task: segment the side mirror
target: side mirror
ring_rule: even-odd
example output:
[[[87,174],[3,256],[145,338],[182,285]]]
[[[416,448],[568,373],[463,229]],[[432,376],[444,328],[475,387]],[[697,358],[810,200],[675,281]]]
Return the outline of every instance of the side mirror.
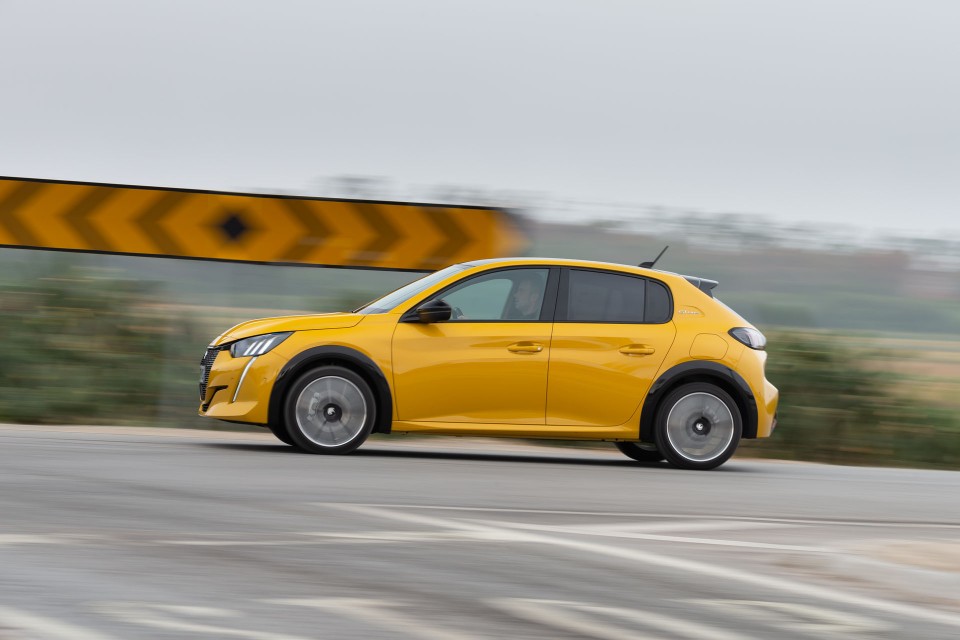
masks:
[[[417,315],[421,323],[430,323],[448,321],[451,317],[452,311],[452,307],[441,299],[435,299],[425,303],[416,309]]]

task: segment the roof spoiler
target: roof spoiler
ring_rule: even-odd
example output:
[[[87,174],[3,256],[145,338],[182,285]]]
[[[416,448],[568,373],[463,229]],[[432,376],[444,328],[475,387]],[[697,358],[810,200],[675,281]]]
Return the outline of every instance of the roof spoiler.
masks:
[[[718,286],[718,281],[691,276],[683,276],[686,280],[703,292],[712,298],[714,297],[712,291],[712,290]]]

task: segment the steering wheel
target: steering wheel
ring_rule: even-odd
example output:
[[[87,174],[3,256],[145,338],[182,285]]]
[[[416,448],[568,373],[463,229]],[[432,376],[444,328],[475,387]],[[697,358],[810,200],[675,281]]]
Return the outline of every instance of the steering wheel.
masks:
[[[458,307],[453,307],[451,314],[451,320],[456,320],[465,317],[463,311]]]

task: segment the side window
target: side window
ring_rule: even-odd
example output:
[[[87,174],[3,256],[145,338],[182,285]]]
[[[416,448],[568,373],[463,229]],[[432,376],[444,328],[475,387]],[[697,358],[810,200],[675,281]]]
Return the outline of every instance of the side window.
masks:
[[[572,322],[617,323],[643,323],[646,292],[646,280],[638,277],[609,273],[571,269],[569,273],[566,320]]]
[[[442,293],[441,298],[454,309],[450,321],[537,321],[540,317],[549,269],[512,269],[499,271],[473,278]]]

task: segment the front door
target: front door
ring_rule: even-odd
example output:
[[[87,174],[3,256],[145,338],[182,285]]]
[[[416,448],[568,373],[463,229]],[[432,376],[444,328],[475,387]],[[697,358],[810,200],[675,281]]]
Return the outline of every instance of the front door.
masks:
[[[550,353],[552,305],[544,305],[550,271],[546,268],[508,268],[469,277],[434,296],[445,301],[455,310],[449,321],[435,323],[399,322],[393,336],[393,368],[397,414],[400,421],[412,421],[491,424],[502,423],[541,425],[545,423],[548,365]]]

